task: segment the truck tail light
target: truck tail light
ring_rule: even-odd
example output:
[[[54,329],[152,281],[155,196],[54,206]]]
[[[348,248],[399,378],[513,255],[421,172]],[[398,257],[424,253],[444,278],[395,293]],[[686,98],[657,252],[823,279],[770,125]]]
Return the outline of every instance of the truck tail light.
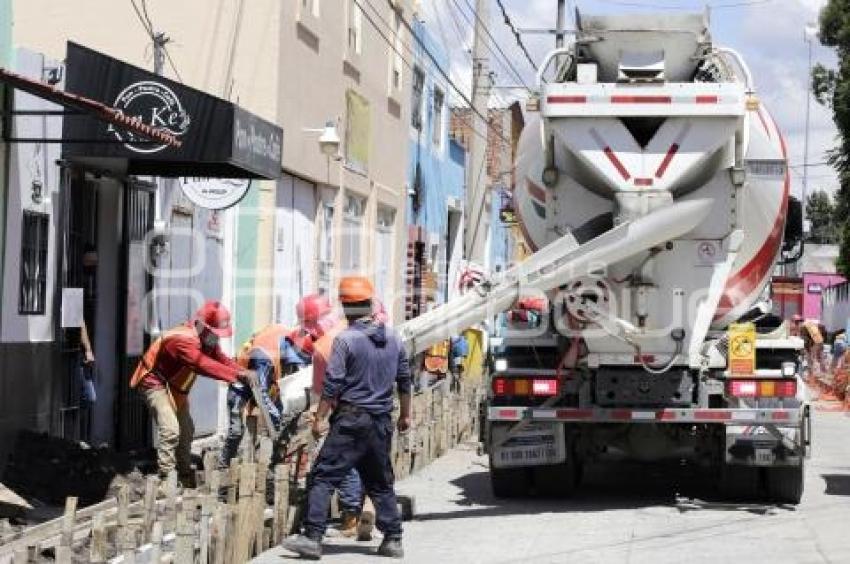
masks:
[[[553,378],[514,378],[498,377],[493,379],[491,383],[493,394],[497,396],[524,396],[549,397],[557,395],[559,387],[558,380]]]
[[[797,388],[797,383],[795,379],[777,380],[749,380],[735,379],[727,382],[727,394],[733,397],[746,398],[784,398],[796,396]]]

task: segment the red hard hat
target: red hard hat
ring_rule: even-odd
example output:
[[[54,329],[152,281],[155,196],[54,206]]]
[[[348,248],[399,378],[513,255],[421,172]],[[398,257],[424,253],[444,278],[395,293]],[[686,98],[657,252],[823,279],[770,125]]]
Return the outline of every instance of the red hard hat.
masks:
[[[322,317],[331,311],[331,305],[329,301],[325,296],[318,294],[310,294],[302,298],[296,305],[296,314],[299,320],[302,324],[306,322],[316,322]]]
[[[194,319],[201,322],[211,331],[220,337],[230,337],[233,333],[231,322],[231,315],[227,308],[217,301],[207,301],[195,314]]]
[[[803,317],[799,314],[794,314],[792,318],[792,320],[796,322],[801,321],[803,321]]]
[[[298,329],[294,329],[288,337],[293,346],[307,356],[312,356],[314,352],[314,344],[312,336],[305,331]]]
[[[339,285],[339,299],[341,303],[354,303],[361,302],[372,299],[374,295],[373,287],[371,283],[366,277],[358,276],[348,276],[341,279]]]

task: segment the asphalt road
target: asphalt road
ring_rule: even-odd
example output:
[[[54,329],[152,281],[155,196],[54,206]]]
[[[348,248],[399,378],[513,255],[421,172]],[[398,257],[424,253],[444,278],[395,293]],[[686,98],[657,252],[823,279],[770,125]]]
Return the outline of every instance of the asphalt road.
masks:
[[[814,451],[807,467],[804,499],[797,508],[720,503],[709,484],[711,477],[696,468],[652,465],[601,465],[588,468],[580,494],[569,500],[526,499],[506,501],[494,499],[490,492],[486,458],[477,456],[473,445],[462,445],[417,474],[396,485],[399,492],[415,497],[416,517],[405,524],[404,544],[406,555],[404,562],[419,563],[592,563],[722,563],[726,562],[813,563],[850,563],[850,414],[830,411],[828,404],[818,404],[814,415]],[[379,541],[364,543],[327,537],[322,561],[336,563],[383,561],[373,553]],[[287,552],[277,547],[256,560],[263,563],[293,561],[283,557]]]

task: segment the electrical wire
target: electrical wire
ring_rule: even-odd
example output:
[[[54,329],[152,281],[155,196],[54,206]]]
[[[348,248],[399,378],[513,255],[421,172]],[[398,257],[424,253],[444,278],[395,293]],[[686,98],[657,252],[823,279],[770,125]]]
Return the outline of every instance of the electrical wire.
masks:
[[[471,110],[483,120],[488,131],[493,129],[488,120],[481,112],[474,108],[470,100],[448,75],[409,23],[401,14],[397,12],[392,0],[388,0],[391,8],[398,16],[399,20],[409,32],[429,58],[434,66],[440,73],[445,85],[456,92]],[[363,15],[390,48],[397,53],[407,67],[412,70],[417,66],[407,60],[381,28],[364,8],[360,0],[353,0]],[[463,122],[474,134],[487,141],[489,136],[475,129],[473,125],[458,116],[459,120]],[[393,30],[370,0],[364,0],[388,29]],[[512,142],[497,131],[495,133],[500,141],[510,147]],[[416,56],[411,47],[407,46],[408,52]]]
[[[477,116],[490,126],[488,118],[475,108],[471,100],[466,95],[452,80],[447,73],[442,67],[428,48],[407,20],[397,9],[393,0],[387,0],[388,3],[398,16],[400,21],[419,45],[435,67],[447,82],[457,93]],[[499,132],[495,132],[497,136],[510,146],[511,142]],[[377,11],[369,0],[364,0],[371,6],[373,10]],[[362,8],[359,0],[354,0],[355,3]]]
[[[166,43],[170,41],[167,37],[163,36],[162,40],[159,39],[154,31],[154,27],[148,13],[147,6],[147,0],[141,0],[141,11],[134,0],[129,0],[133,8],[141,25],[154,45],[161,41],[161,43],[161,47],[171,68],[179,82],[183,82],[182,77],[176,67],[170,53],[167,48]]]
[[[483,44],[499,63],[504,68],[511,71],[523,86],[531,93],[533,91],[524,80],[521,74],[512,63],[510,59],[504,52],[496,39],[490,31],[487,25],[480,17],[474,7],[470,4],[470,0],[463,0],[472,15],[481,26],[485,34],[489,38],[496,50],[496,52],[487,44],[486,38],[484,38]],[[465,12],[460,7],[457,0],[451,0],[462,15],[467,16]],[[507,65],[507,66],[497,57],[497,50]],[[474,23],[467,19],[467,20],[474,28]]]
[[[520,34],[518,30],[514,25],[502,1],[503,0],[496,0],[497,4],[501,11],[504,21],[515,37],[517,44],[534,70],[537,73],[538,68],[523,42]]]
[[[660,4],[623,0],[596,0],[599,2],[612,5],[670,10],[695,10],[696,6],[682,5]],[[757,6],[771,3],[775,0],[742,0],[744,1],[712,4],[705,4],[709,9],[720,9]]]

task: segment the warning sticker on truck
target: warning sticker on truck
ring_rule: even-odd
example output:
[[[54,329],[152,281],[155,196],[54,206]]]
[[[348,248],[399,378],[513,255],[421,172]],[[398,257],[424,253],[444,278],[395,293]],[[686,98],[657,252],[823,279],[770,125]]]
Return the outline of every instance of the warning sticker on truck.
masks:
[[[734,323],[729,326],[728,333],[729,347],[728,351],[729,357],[729,370],[732,376],[749,376],[754,373],[756,362],[755,358],[756,350],[755,346],[756,336],[755,326],[751,323]]]
[[[497,445],[492,452],[492,464],[496,467],[502,468],[506,467],[527,466],[562,463],[566,458],[566,454],[563,425],[549,423],[536,423],[528,425],[515,433],[511,433],[509,438],[505,440],[513,426],[504,425],[494,426],[492,430],[492,444]]]

